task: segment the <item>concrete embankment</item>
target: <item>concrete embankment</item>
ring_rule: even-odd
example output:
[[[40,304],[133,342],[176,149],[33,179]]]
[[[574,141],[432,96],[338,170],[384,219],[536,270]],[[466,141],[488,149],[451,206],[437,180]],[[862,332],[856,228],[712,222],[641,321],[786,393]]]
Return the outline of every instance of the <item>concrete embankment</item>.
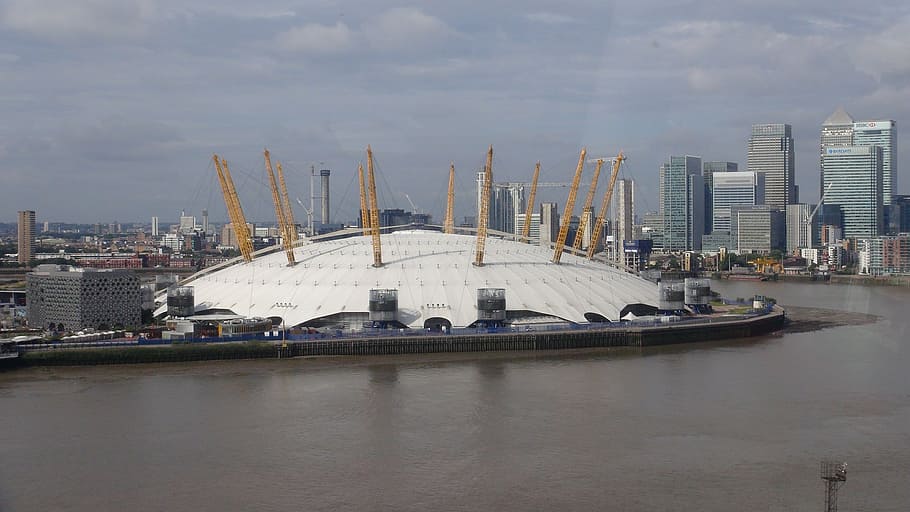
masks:
[[[466,335],[420,335],[362,339],[332,339],[288,342],[285,346],[267,342],[260,342],[70,349],[23,352],[14,364],[19,366],[125,364],[215,360],[331,356],[387,355],[503,351],[533,351],[617,347],[646,347],[747,337],[765,334],[783,328],[786,320],[784,311],[777,306],[771,313],[753,318],[729,320],[720,318],[708,323],[674,323],[652,326],[561,331]]]

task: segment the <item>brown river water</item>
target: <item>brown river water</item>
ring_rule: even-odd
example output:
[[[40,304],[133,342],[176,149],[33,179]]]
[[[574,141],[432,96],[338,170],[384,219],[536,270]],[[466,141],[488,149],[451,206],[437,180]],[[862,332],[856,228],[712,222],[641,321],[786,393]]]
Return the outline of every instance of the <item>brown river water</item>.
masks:
[[[848,478],[840,493],[840,510],[906,511],[910,505],[910,289],[778,283],[714,283],[728,297],[763,293],[785,304],[879,315],[877,323],[859,323],[844,315],[844,325],[815,330],[798,329],[762,338],[643,350],[624,349],[592,351],[218,362],[159,365],[29,369],[0,372],[0,511],[443,510],[803,511],[824,509],[818,461],[829,458],[848,461]]]

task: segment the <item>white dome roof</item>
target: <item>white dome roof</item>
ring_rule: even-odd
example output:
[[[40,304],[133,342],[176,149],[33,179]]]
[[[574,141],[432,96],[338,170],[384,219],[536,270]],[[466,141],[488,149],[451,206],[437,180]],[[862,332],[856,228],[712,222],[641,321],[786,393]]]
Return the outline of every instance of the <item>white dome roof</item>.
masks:
[[[631,273],[569,254],[563,254],[560,265],[552,264],[552,249],[491,237],[486,240],[484,266],[472,266],[476,237],[420,230],[401,231],[381,235],[383,266],[375,269],[370,237],[360,236],[305,244],[294,249],[297,264],[288,267],[285,252],[280,250],[197,277],[186,284],[193,287],[197,312],[214,309],[229,310],[237,314],[262,317],[282,317],[287,325],[298,325],[334,314],[367,313],[370,289],[398,289],[398,321],[412,327],[422,327],[427,318],[445,318],[455,327],[470,326],[477,318],[477,288],[505,288],[507,310],[529,311],[578,323],[586,323],[585,313],[595,313],[614,321],[619,319],[621,310],[630,303],[657,304],[657,285]]]

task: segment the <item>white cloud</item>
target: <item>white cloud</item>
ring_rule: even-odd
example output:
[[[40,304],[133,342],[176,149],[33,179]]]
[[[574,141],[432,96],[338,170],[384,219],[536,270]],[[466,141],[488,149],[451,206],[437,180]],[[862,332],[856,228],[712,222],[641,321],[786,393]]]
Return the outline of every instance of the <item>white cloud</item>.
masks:
[[[313,24],[308,24],[290,29],[278,35],[276,41],[281,48],[287,51],[318,54],[342,53],[353,46],[356,35],[346,24],[339,22],[332,26]]]
[[[905,17],[884,30],[875,32],[863,38],[850,52],[851,58],[858,69],[880,79],[885,74],[910,72],[910,58],[908,58],[908,48],[910,48],[910,17]]]
[[[0,9],[0,24],[5,27],[17,31],[48,39],[64,39],[78,37],[101,38],[128,38],[143,35],[149,23],[154,17],[155,9],[151,0],[9,0]]]
[[[561,14],[543,11],[530,13],[525,15],[525,18],[530,21],[545,24],[558,25],[574,23],[576,20],[569,16]]]
[[[365,24],[362,29],[363,36],[374,46],[383,49],[394,49],[417,45],[430,43],[434,40],[441,40],[451,35],[453,31],[440,19],[414,8],[395,8],[382,13],[373,23]]]

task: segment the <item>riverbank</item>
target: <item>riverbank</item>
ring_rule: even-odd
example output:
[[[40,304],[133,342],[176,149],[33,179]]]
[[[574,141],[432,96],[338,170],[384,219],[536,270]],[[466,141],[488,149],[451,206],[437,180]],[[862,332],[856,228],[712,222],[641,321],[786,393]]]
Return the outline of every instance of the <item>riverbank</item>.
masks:
[[[166,345],[39,350],[23,352],[17,360],[9,362],[6,366],[48,366],[158,363],[212,360],[282,358],[324,356],[357,356],[520,351],[541,351],[627,347],[646,348],[717,340],[746,338],[771,333],[783,329],[788,318],[782,308],[776,306],[769,314],[744,318],[718,318],[698,323],[673,322],[655,325],[610,327],[595,329],[562,331],[459,335],[428,334],[360,339],[335,338],[322,340],[292,341],[282,344],[264,341],[208,344],[204,343]]]

